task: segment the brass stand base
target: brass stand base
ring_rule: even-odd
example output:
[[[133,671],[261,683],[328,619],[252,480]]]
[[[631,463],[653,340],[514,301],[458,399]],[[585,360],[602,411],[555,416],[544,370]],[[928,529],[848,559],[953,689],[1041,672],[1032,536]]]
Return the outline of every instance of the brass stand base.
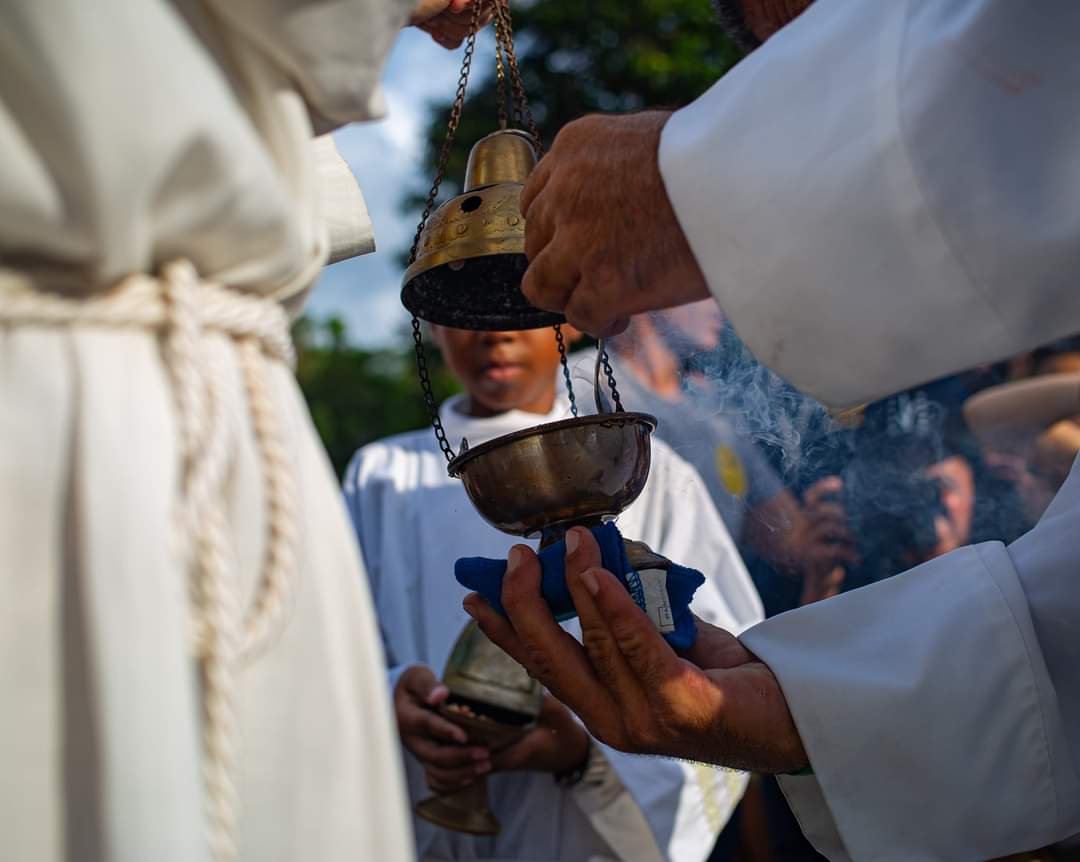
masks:
[[[447,829],[480,836],[493,836],[499,833],[501,827],[498,820],[487,806],[486,779],[481,779],[472,785],[454,793],[430,797],[417,803],[414,809],[417,815],[430,822]]]

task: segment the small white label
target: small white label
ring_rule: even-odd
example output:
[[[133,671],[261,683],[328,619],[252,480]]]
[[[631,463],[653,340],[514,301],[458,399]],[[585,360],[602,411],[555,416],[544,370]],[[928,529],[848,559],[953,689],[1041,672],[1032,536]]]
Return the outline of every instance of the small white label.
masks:
[[[638,571],[645,602],[645,611],[661,633],[669,633],[674,631],[675,627],[666,587],[667,577],[667,571],[660,569],[646,569]]]

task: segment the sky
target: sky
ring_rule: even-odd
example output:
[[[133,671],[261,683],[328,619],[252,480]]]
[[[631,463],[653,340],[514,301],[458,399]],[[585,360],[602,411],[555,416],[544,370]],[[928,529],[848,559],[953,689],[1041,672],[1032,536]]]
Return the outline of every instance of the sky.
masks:
[[[456,89],[463,49],[448,52],[434,44],[426,35],[412,28],[403,30],[390,57],[383,78],[389,114],[381,121],[351,125],[333,133],[339,149],[358,179],[375,228],[376,252],[327,267],[308,304],[308,313],[320,317],[333,314],[344,319],[351,342],[364,347],[379,347],[394,341],[407,325],[410,318],[399,302],[401,273],[400,254],[411,242],[421,212],[401,212],[400,201],[406,190],[420,188],[426,191],[432,178],[422,174],[423,138],[431,103],[451,99]],[[483,33],[478,44],[471,83],[480,80],[492,50]]]

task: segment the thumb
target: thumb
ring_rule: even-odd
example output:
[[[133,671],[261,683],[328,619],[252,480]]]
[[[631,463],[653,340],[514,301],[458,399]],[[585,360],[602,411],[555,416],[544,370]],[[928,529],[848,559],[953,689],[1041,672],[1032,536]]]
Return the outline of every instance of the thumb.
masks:
[[[445,701],[449,694],[449,689],[438,679],[430,668],[425,666],[416,666],[408,671],[402,681],[407,693],[411,695],[418,701],[429,706],[434,706]]]

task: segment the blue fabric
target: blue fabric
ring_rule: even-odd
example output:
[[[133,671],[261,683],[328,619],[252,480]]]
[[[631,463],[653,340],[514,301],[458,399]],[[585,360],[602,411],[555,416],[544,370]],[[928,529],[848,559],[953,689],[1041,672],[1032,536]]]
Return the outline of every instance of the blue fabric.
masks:
[[[697,632],[689,606],[696,589],[704,583],[704,577],[696,570],[673,564],[667,573],[667,592],[675,630],[662,635],[674,649],[686,649],[694,643]],[[561,621],[577,616],[565,577],[565,541],[560,541],[538,552],[541,569],[541,593],[556,619]],[[455,578],[465,587],[478,593],[501,614],[506,615],[501,600],[502,581],[506,571],[507,561],[478,557],[466,557],[455,562]],[[612,522],[591,529],[601,549],[603,567],[618,576],[639,607],[645,610],[645,598],[638,574],[629,566],[621,534]]]

